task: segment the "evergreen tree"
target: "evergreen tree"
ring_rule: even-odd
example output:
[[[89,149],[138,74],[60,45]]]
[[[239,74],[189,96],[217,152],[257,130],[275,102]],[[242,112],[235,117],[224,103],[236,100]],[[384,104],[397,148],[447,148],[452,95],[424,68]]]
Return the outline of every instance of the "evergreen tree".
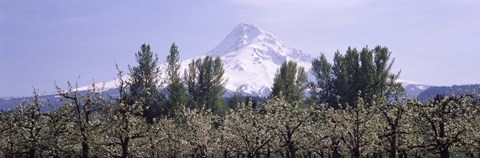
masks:
[[[375,102],[374,98],[379,98],[383,96],[392,97],[403,90],[400,83],[396,83],[395,80],[399,78],[399,73],[395,74],[391,73],[391,69],[394,61],[390,59],[391,52],[389,52],[388,48],[378,46],[373,49],[363,48],[360,52],[356,49],[348,48],[345,55],[340,54],[338,51],[335,53],[333,66],[328,62],[323,54],[312,62],[312,67],[313,73],[316,78],[316,82],[311,83],[312,97],[319,103],[327,103],[331,106],[336,106],[340,104],[356,105],[357,98],[363,98],[367,107]]]
[[[223,104],[223,99],[220,97],[225,93],[224,87],[226,80],[223,75],[224,75],[224,71],[222,62],[219,56],[214,59],[212,56],[207,56],[202,59],[193,60],[189,65],[188,72],[186,69],[184,77],[187,83],[187,88],[188,94],[190,98],[191,103],[191,107],[196,108],[200,108],[205,107],[205,109],[210,109],[216,114],[220,113],[221,107]]]
[[[332,66],[327,60],[324,54],[320,54],[322,55],[316,59],[312,61],[312,72],[316,79],[316,82],[312,82],[310,83],[311,91],[311,98],[314,103],[320,103],[324,102],[327,103],[331,103],[335,102],[335,95],[333,91],[334,85],[333,87],[332,80],[333,80],[332,75]]]
[[[230,97],[226,99],[226,104],[227,108],[232,109],[236,109],[238,105],[240,105],[245,102],[246,98],[245,100],[246,97],[245,97],[240,93],[237,92],[235,93]]]
[[[187,99],[186,90],[183,82],[180,76],[180,69],[179,54],[178,47],[174,44],[173,43],[170,49],[170,53],[167,57],[167,60],[168,66],[166,71],[168,76],[168,81],[169,83],[167,89],[167,94],[168,98],[166,106],[166,109],[164,110],[164,114],[171,116],[175,116],[177,111],[181,110],[181,107],[186,105],[186,104],[188,100]]]
[[[288,61],[289,62],[284,62],[278,70],[275,76],[271,94],[270,93],[270,97],[282,97],[288,102],[292,104],[295,102],[302,102],[304,99],[304,93],[307,86],[307,76],[305,71],[303,67],[298,67],[296,62]]]
[[[158,77],[160,76],[160,72],[157,66],[158,57],[153,54],[149,45],[143,44],[140,51],[138,51],[135,55],[138,65],[130,68],[130,76],[129,89],[130,87],[129,95],[132,95],[129,98],[128,104],[131,105],[135,104],[135,101],[144,100],[144,104],[142,104],[143,114],[147,119],[148,122],[152,122],[154,117],[159,117],[161,108],[160,106],[162,98],[163,97],[157,88],[157,85],[159,85]]]

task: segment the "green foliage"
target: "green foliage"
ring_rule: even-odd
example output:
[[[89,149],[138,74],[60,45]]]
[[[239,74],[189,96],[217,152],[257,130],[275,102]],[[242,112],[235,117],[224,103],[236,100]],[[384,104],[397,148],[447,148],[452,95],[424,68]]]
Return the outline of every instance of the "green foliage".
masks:
[[[298,67],[296,62],[292,61],[287,61],[289,62],[284,62],[278,70],[275,76],[271,94],[270,95],[271,98],[278,97],[282,97],[290,103],[292,104],[296,102],[302,103],[304,101],[305,91],[307,87],[307,76],[305,71],[303,67]]]
[[[355,106],[358,98],[364,98],[366,106],[369,106],[375,102],[374,98],[378,98],[382,96],[393,97],[402,91],[400,83],[395,83],[395,80],[399,77],[399,73],[395,74],[391,73],[391,70],[393,63],[390,59],[391,52],[389,52],[388,48],[378,46],[373,49],[364,48],[359,52],[357,49],[349,47],[344,56],[337,51],[335,54],[333,61],[334,61],[333,65],[329,63],[323,54],[312,62],[312,67],[313,73],[316,78],[315,82],[311,83],[312,97],[318,103],[327,103],[331,106],[338,107],[338,104],[346,104]]]
[[[167,92],[166,96],[167,95],[168,96],[166,105],[164,110],[164,114],[170,116],[174,117],[178,111],[179,112],[182,108],[182,107],[186,105],[188,100],[186,93],[186,89],[184,85],[183,81],[180,76],[180,70],[181,66],[179,61],[179,54],[178,47],[174,44],[173,43],[170,49],[170,54],[168,55],[166,61],[167,59],[168,66],[166,71],[168,76],[168,85],[166,90]]]
[[[132,106],[136,101],[140,100],[144,100],[143,109],[143,114],[147,119],[147,121],[152,122],[153,118],[160,116],[161,110],[161,102],[164,100],[162,95],[157,88],[157,85],[159,85],[158,77],[160,76],[160,72],[157,65],[158,57],[153,54],[149,45],[143,44],[140,51],[138,51],[135,55],[138,66],[130,67],[130,71],[129,92],[130,98],[127,103]]]
[[[226,80],[223,75],[225,71],[222,64],[220,57],[215,58],[208,56],[204,57],[206,58],[194,60],[189,64],[189,68],[185,72],[185,80],[187,84],[187,89],[190,100],[190,107],[201,109],[210,109],[216,114],[220,114],[223,104],[223,99],[221,98],[225,91],[224,87]]]

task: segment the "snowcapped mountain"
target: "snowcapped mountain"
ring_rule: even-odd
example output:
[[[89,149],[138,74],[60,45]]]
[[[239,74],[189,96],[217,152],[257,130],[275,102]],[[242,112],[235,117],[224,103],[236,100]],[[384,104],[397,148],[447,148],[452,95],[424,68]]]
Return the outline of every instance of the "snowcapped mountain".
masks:
[[[301,50],[288,47],[272,34],[263,30],[255,25],[242,23],[236,26],[219,44],[205,55],[217,56],[221,56],[224,66],[225,72],[224,76],[227,78],[226,89],[226,97],[235,93],[239,93],[245,95],[265,97],[270,94],[273,83],[273,79],[277,70],[283,62],[291,60],[297,62],[298,65],[303,67],[308,71],[311,67],[311,61],[314,59],[310,55],[304,54]],[[398,82],[401,82],[409,96],[416,96],[421,92],[429,88],[430,86],[410,81],[398,80]],[[97,87],[104,87],[106,90],[115,88],[119,80],[114,80],[103,83],[96,84]],[[187,68],[192,59],[188,59],[181,62],[181,73]],[[159,65],[160,70],[166,69],[166,63]],[[79,87],[78,90],[87,90],[89,86]],[[310,80],[313,80],[313,75],[309,74]],[[129,76],[123,76],[124,81]],[[194,57],[194,59],[200,58],[205,56]]]
[[[410,81],[397,79],[396,81],[401,83],[404,89],[407,96],[412,97],[416,97],[422,92],[433,86],[423,84],[421,83]]]
[[[296,62],[307,70],[309,70],[311,66],[312,57],[302,52],[301,50],[288,47],[272,34],[262,30],[254,25],[242,23],[236,26],[230,34],[217,46],[206,54],[221,57],[224,64],[225,74],[228,79],[226,86],[226,89],[231,92],[235,92],[255,96],[268,96],[273,82],[274,75],[283,62],[292,60]]]
[[[270,94],[274,76],[277,70],[283,62],[292,60],[296,62],[307,70],[309,70],[313,59],[310,55],[304,54],[301,50],[288,47],[272,34],[261,29],[254,25],[242,23],[236,26],[218,46],[206,53],[206,55],[217,56],[221,56],[224,66],[225,72],[224,76],[228,79],[225,87],[227,96],[237,92],[245,95],[258,96],[267,96]],[[116,87],[117,80],[96,84],[97,87],[103,87],[106,89],[111,89]],[[187,68],[192,59],[188,59],[181,62],[182,73]],[[78,87],[78,90],[87,90],[90,86]],[[166,64],[159,65],[160,70],[166,69]],[[194,59],[204,57],[204,56],[194,57]],[[123,79],[129,78],[124,75]]]

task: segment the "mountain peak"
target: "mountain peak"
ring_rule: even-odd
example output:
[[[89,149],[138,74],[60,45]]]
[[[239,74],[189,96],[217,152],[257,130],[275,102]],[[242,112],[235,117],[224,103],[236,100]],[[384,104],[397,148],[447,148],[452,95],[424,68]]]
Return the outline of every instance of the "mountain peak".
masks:
[[[254,96],[260,96],[265,97],[269,95],[275,74],[283,62],[288,61],[294,61],[307,70],[311,67],[311,60],[313,59],[310,55],[304,54],[301,50],[288,47],[273,35],[252,24],[240,23],[234,27],[232,31],[213,49],[205,55],[217,56],[221,57],[227,80],[225,88],[228,92],[226,96],[230,95],[236,92],[247,95]],[[181,64],[182,71],[187,69],[191,59],[183,60]],[[162,64],[159,69],[164,69],[167,64]],[[107,82],[106,85],[111,85],[117,82]]]
[[[273,35],[252,24],[241,23],[235,26],[225,39],[209,52],[205,55],[212,55],[221,57],[227,81],[225,88],[227,92],[224,96],[229,96],[234,93],[238,93],[251,96],[256,96],[265,97],[270,94],[273,83],[273,79],[277,71],[285,61],[295,61],[300,66],[305,68],[308,72],[308,77],[313,80],[313,74],[310,72],[312,57],[298,49],[288,47]],[[430,86],[403,80],[397,80],[401,82],[409,95],[417,95]],[[114,88],[118,80],[115,80],[104,83],[99,83],[95,85],[98,87],[105,87],[106,90]],[[188,59],[181,62],[181,71],[187,70],[192,59]],[[166,69],[167,63],[159,65],[160,70]],[[89,86],[77,88],[80,90],[86,90]],[[128,80],[128,76],[124,76],[124,80]],[[203,56],[192,58],[197,59]],[[160,76],[164,78],[167,76]]]
[[[272,34],[263,30],[255,25],[251,24],[241,23],[234,27],[232,31],[227,35],[225,39],[221,42],[206,55],[220,56],[223,62],[225,71],[225,76],[228,76],[228,82],[225,88],[231,92],[241,92],[239,93],[255,96],[268,96],[271,90],[270,89],[273,83],[273,79],[277,70],[284,61],[295,61],[301,66],[308,70],[311,68],[310,63],[313,58],[298,49],[288,47]]]
[[[220,44],[206,54],[211,55],[220,56],[225,55],[225,53],[233,52],[243,48],[248,45],[258,43],[277,45],[282,47],[285,45],[281,41],[271,34],[252,24],[242,23],[236,25],[233,29]]]
[[[259,34],[260,33],[264,32],[264,31],[255,25],[253,24],[243,23],[241,23],[234,27],[234,28],[232,32],[248,33],[250,32]]]

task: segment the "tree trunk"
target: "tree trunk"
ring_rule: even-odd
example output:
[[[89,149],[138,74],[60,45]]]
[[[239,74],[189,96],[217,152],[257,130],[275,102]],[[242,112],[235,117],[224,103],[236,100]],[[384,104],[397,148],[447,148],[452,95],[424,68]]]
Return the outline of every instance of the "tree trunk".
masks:
[[[390,141],[390,145],[389,158],[396,158],[397,156],[397,152],[396,137],[394,133],[393,136],[391,140]]]
[[[36,158],[36,154],[35,156],[36,151],[35,151],[34,147],[31,147],[29,150],[29,157],[32,158]]]
[[[257,150],[255,153],[255,158],[260,158],[261,156],[260,152]]]
[[[84,127],[80,127],[80,131],[82,139],[81,145],[82,147],[82,158],[88,158],[89,154],[88,156],[89,152],[89,147],[87,141],[88,141],[87,137],[85,133],[86,133],[86,131]]]
[[[334,148],[332,155],[332,158],[341,158],[341,155],[339,151],[338,152],[338,148]]]
[[[296,152],[295,145],[293,143],[289,143],[288,147],[288,151],[287,154],[289,155],[286,155],[290,158],[296,158]]]
[[[360,131],[359,114],[359,110],[357,109],[355,111],[355,126],[353,130],[354,133],[353,134],[355,138],[354,141],[354,146],[355,144],[353,151],[352,156],[356,158],[360,158],[360,151],[359,147],[360,141],[360,134],[359,129]],[[356,105],[355,103],[354,105]],[[355,107],[357,108],[359,107]]]
[[[321,157],[319,158],[325,158],[325,154],[324,151],[321,151],[319,156]]]
[[[155,145],[150,145],[150,153],[151,151],[150,156],[151,158],[155,158],[156,156]],[[150,135],[149,138],[149,142],[153,142],[153,139]],[[171,154],[170,157],[172,157]],[[153,144],[155,143],[150,143]],[[169,155],[168,153],[167,155]]]
[[[308,158],[312,158],[312,154],[313,155],[311,151],[309,151],[308,153],[307,151]]]
[[[403,158],[408,158],[408,155],[406,151],[403,151],[402,154],[403,154]]]
[[[443,148],[440,152],[440,158],[449,158],[449,156],[450,158],[449,151],[448,147]]]
[[[228,158],[229,157],[228,154],[228,150],[225,149],[223,154],[224,156],[224,158]]]
[[[469,152],[468,154],[467,152],[467,157],[474,158],[474,154]]]
[[[124,158],[127,158],[129,154],[128,148],[129,144],[129,139],[128,137],[126,138],[125,139],[124,143],[122,143],[122,156],[120,157]]]
[[[88,146],[86,137],[84,135],[82,143],[82,158],[87,158],[89,157],[88,153],[89,155],[89,146]]]
[[[351,155],[355,158],[360,158],[360,151],[358,147],[356,147],[353,152],[352,154],[354,155]]]
[[[449,158],[449,149],[447,145],[443,145],[443,148],[439,148],[441,149],[440,153],[440,157],[443,158]],[[444,138],[446,134],[445,133],[445,126],[443,122],[441,122],[439,126],[440,127],[439,132],[439,136],[440,138]]]

